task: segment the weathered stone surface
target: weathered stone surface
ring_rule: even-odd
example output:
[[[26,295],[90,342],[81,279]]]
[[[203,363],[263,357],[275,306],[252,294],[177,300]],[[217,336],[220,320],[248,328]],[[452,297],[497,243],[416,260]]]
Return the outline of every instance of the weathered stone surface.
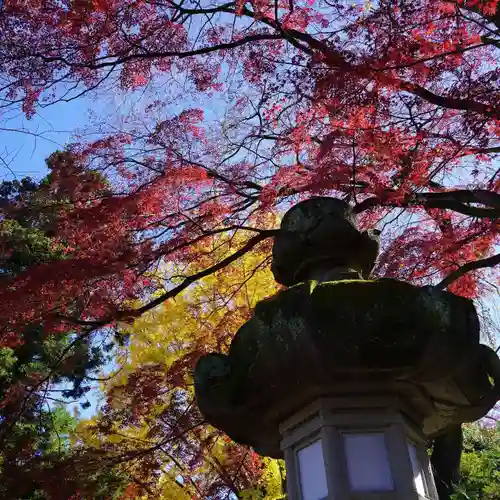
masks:
[[[368,277],[376,259],[378,251],[378,231],[362,232],[357,230],[356,217],[349,205],[341,200],[330,198],[321,198],[317,197],[298,204],[288,211],[283,218],[280,232],[275,239],[273,250],[273,262],[271,268],[277,282],[287,286],[294,285],[312,277],[310,272],[317,273],[327,269],[342,268],[353,271],[364,277]]]
[[[258,304],[253,318],[240,329],[233,340],[228,356],[214,355],[201,359],[195,371],[195,385],[200,408],[208,420],[239,442],[251,445],[265,454],[279,456],[279,423],[311,398],[364,390],[371,384],[375,390],[398,392],[410,399],[423,419],[424,431],[430,438],[450,425],[480,418],[490,409],[487,399],[493,388],[489,378],[493,370],[484,359],[488,348],[479,344],[479,326],[475,309],[470,301],[451,294],[387,279],[373,281],[353,280],[320,283],[306,282],[281,292],[273,298]]]
[[[195,388],[198,405],[208,422],[226,432],[235,441],[252,446],[262,455],[281,457],[279,424],[303,406],[320,397],[351,394],[400,394],[414,408],[426,435],[431,438],[459,423],[477,420],[486,414],[500,396],[500,360],[493,351],[479,342],[479,322],[472,301],[429,287],[418,287],[391,279],[331,279],[331,275],[360,277],[370,271],[376,256],[377,241],[356,230],[354,218],[343,202],[321,198],[310,200],[293,208],[283,219],[284,236],[276,239],[273,270],[278,281],[293,285],[299,277],[303,281],[258,304],[253,317],[235,334],[228,355],[212,354],[200,359],[195,370]]]

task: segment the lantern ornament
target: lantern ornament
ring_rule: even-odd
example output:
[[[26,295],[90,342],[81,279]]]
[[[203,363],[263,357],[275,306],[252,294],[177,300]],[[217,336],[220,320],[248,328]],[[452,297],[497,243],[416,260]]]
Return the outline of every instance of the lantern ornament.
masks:
[[[276,280],[288,288],[257,304],[252,318],[236,333],[227,354],[215,353],[202,357],[197,363],[194,374],[197,403],[206,420],[226,433],[235,441],[252,447],[262,455],[286,459],[288,500],[385,500],[438,499],[439,471],[431,471],[426,445],[431,440],[466,422],[477,420],[488,412],[499,398],[500,362],[493,350],[479,343],[479,324],[475,308],[470,300],[430,287],[419,287],[391,279],[368,279],[378,253],[378,235],[376,231],[359,232],[354,213],[347,203],[333,198],[313,198],[296,205],[285,214],[274,243],[272,270]]]

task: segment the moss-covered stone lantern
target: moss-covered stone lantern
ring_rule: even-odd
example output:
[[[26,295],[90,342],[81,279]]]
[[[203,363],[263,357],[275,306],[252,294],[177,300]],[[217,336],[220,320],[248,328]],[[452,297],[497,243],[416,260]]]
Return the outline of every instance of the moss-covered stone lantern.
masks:
[[[277,281],[288,288],[257,304],[253,317],[237,332],[227,354],[214,353],[200,358],[195,370],[195,388],[198,405],[206,420],[237,442],[251,446],[262,455],[286,458],[288,500],[438,499],[438,494],[426,451],[427,442],[445,434],[462,423],[479,419],[491,409],[498,397],[500,382],[500,361],[493,351],[479,342],[479,323],[472,301],[429,287],[419,287],[391,279],[368,279],[378,252],[377,233],[358,231],[354,213],[346,203],[332,198],[313,198],[295,206],[285,214],[274,244],[272,270]],[[437,470],[439,498],[446,498],[449,484],[447,465],[442,465],[442,470]]]

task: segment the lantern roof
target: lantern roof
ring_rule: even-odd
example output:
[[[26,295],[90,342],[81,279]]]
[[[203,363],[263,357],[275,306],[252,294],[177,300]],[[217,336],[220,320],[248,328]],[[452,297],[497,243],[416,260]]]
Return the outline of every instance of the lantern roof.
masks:
[[[264,456],[281,457],[279,425],[302,407],[319,398],[365,394],[400,396],[413,410],[413,417],[428,439],[438,435],[451,426],[482,418],[499,399],[500,361],[494,351],[479,342],[479,321],[472,301],[432,287],[420,287],[391,279],[366,279],[377,256],[378,246],[376,233],[358,231],[354,213],[345,202],[329,198],[313,198],[294,206],[284,217],[274,245],[272,269],[277,281],[290,287],[257,304],[252,318],[238,330],[227,353],[213,353],[200,358],[195,369],[195,389],[198,406],[208,422],[227,433],[236,442],[251,446]]]

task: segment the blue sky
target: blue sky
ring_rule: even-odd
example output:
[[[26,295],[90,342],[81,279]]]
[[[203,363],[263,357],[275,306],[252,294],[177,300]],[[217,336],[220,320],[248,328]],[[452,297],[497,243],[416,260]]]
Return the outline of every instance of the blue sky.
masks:
[[[8,162],[8,167],[4,164],[0,164],[0,180],[11,180],[16,177],[20,178],[28,175],[38,179],[46,174],[46,169],[44,159],[52,152],[70,141],[75,129],[82,127],[87,123],[87,110],[90,103],[85,99],[63,103],[59,103],[44,109],[39,109],[37,113],[31,120],[27,120],[21,111],[11,111],[3,116],[0,113],[0,155]]]
[[[88,97],[65,103],[61,102],[40,110],[31,120],[27,120],[21,112],[9,112],[9,116],[0,115],[0,156],[5,160],[6,164],[0,163],[0,180],[8,180],[28,176],[39,179],[46,174],[45,158],[55,150],[72,141],[76,132],[83,129],[91,120],[94,124],[99,123],[94,110],[92,120],[89,114],[89,110],[95,107],[96,101]],[[111,101],[100,102],[99,108],[102,114],[118,116],[130,109],[122,100],[115,100],[112,96]],[[498,297],[492,297],[485,302],[496,325],[500,326],[500,314]],[[91,416],[97,409],[100,391],[94,391],[87,396],[91,405],[89,409],[79,411],[82,417]],[[214,113],[214,102],[206,102],[204,107],[208,113]],[[133,98],[128,104],[136,105],[143,107]]]

